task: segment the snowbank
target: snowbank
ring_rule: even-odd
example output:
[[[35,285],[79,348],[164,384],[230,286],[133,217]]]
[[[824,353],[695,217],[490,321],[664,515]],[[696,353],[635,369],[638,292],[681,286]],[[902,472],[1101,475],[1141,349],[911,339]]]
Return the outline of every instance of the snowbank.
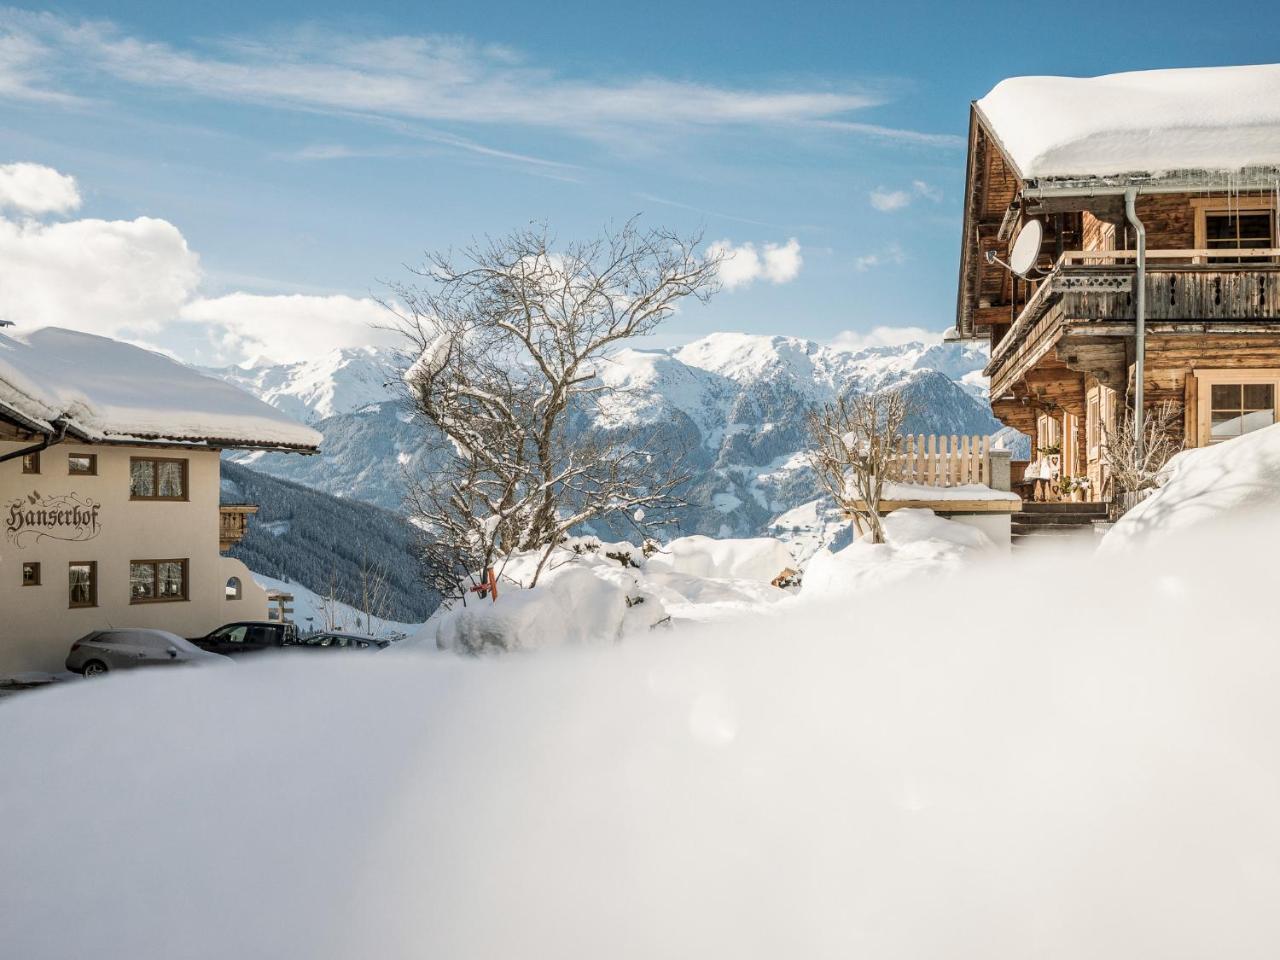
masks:
[[[0,402],[45,429],[59,419],[91,440],[165,440],[290,447],[314,450],[320,443],[321,435],[233,385],[201,374],[161,354],[112,339],[51,327],[22,333],[0,333]]]
[[[976,104],[1024,178],[1084,177],[1196,169],[1234,173],[1248,166],[1280,166],[1280,64],[1248,66],[1155,70],[1085,78],[1038,76],[1005,79]]]
[[[1161,488],[1122,517],[1107,534],[1099,549],[1104,552],[1125,550],[1143,542],[1157,542],[1239,516],[1280,510],[1280,425],[1275,425],[1213,446],[1184,451],[1172,459],[1166,469],[1167,480]]]
[[[827,604],[789,606],[786,618],[757,618],[630,643],[506,658],[425,657],[390,651],[367,658],[289,658],[197,671],[140,671],[8,698],[0,725],[0,808],[11,826],[0,861],[4,955],[26,960],[163,958],[194,960],[487,958],[852,957],[993,960],[1220,956],[1264,960],[1280,955],[1280,835],[1277,812],[1280,646],[1274,640],[1273,528],[1164,554],[1164,567],[1118,558],[980,569]],[[1070,615],[1063,615],[1062,583],[1072,583]]]
[[[766,608],[788,596],[769,582],[795,562],[782,543],[768,538],[718,541],[707,537],[679,538],[650,555],[629,542],[603,543],[589,537],[578,537],[555,552],[532,590],[521,586],[532,581],[537,562],[535,553],[514,557],[501,570],[497,602],[471,597],[466,604],[439,610],[407,644],[470,652],[541,649],[599,642],[615,642],[629,635],[648,635],[655,627],[677,621],[711,621]]]
[[[702,578],[740,579],[770,582],[786,569],[797,565],[791,553],[781,541],[771,538],[720,539],[696,535],[676,539],[663,546],[649,561],[649,567]]]
[[[873,544],[866,540],[858,540],[838,551],[819,551],[810,560],[804,572],[801,596],[805,598],[859,593],[906,581],[918,582],[942,573],[954,573],[988,553],[994,553],[996,547],[987,536],[976,528],[937,516],[928,508],[902,508],[884,517],[886,544]]]
[[[469,652],[549,648],[593,642],[616,642],[629,632],[648,629],[666,616],[661,603],[645,592],[635,577],[587,560],[570,561],[540,578],[538,586],[532,589],[500,588],[497,602],[476,598],[432,618],[421,633],[411,641],[418,645],[434,643],[438,648]]]

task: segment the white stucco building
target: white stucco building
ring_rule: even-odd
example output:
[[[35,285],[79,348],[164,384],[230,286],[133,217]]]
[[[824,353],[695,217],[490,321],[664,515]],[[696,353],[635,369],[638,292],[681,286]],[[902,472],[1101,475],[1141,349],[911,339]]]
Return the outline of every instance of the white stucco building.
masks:
[[[227,383],[204,376],[160,354],[117,341],[63,329],[47,328],[23,334],[0,330],[0,675],[37,670],[59,670],[72,641],[94,629],[131,626],[160,628],[194,637],[230,620],[267,618],[267,598],[241,562],[221,555],[220,546],[235,538],[244,514],[219,510],[220,451],[228,446],[316,453],[320,435]]]

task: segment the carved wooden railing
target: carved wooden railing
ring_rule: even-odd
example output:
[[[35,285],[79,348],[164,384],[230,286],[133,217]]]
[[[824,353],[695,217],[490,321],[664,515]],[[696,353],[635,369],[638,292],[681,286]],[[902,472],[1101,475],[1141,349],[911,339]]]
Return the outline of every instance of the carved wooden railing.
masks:
[[[219,548],[221,552],[225,552],[232,546],[241,541],[247,532],[248,518],[259,510],[259,506],[251,504],[224,504],[219,507]]]
[[[1280,320],[1280,248],[1147,250],[1146,277],[1146,318],[1148,322],[1203,322]],[[1067,251],[1040,282],[1005,336],[995,345],[986,372],[991,377],[1054,307],[1062,306],[1054,315],[1073,320],[1123,321],[1135,319],[1133,287],[1135,250],[1098,250],[1094,251]],[[1248,258],[1256,262],[1230,262]]]

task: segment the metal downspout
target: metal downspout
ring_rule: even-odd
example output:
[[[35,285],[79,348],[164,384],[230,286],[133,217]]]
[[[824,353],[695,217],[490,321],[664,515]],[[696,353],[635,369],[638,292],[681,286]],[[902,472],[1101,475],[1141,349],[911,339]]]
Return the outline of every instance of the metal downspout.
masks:
[[[1134,280],[1135,306],[1135,371],[1134,404],[1135,460],[1140,464],[1144,456],[1144,379],[1145,357],[1145,300],[1146,236],[1145,227],[1137,215],[1135,207],[1137,188],[1129,188],[1124,192],[1126,217],[1135,230],[1136,238],[1136,264]]]

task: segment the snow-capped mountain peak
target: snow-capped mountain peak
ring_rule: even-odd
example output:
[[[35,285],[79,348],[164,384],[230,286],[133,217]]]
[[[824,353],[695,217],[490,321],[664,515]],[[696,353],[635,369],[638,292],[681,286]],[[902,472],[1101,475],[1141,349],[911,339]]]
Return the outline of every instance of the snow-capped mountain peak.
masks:
[[[395,352],[382,348],[363,346],[335,349],[317,359],[284,364],[268,364],[207,369],[203,371],[239,386],[297,419],[313,422],[338,414],[347,413],[390,398],[386,384],[394,378]]]

